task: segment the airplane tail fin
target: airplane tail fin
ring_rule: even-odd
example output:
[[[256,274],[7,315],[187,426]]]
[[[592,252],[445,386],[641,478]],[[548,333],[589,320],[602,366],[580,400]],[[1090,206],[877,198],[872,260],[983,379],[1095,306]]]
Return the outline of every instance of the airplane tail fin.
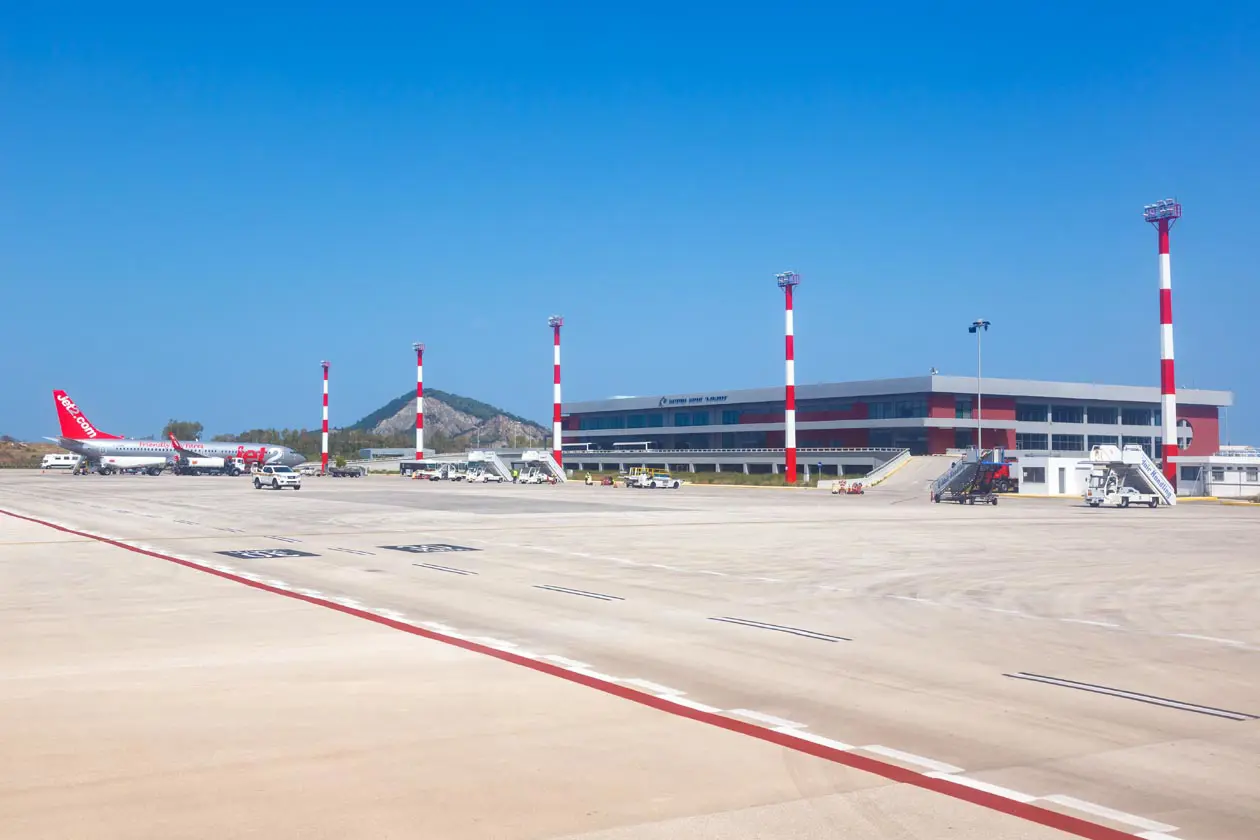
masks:
[[[95,427],[63,390],[54,390],[53,395],[61,430],[61,435],[66,438],[77,440],[117,439],[121,437],[104,432]]]

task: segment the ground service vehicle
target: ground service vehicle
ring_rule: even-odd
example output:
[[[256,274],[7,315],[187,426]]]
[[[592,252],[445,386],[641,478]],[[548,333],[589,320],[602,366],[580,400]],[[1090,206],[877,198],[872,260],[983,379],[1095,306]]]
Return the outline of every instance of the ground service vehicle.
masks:
[[[366,472],[362,467],[333,467],[328,470],[328,475],[335,477],[362,477]]]
[[[266,465],[255,472],[253,482],[255,489],[262,489],[266,487],[277,490],[288,487],[297,490],[301,490],[301,476],[289,467],[280,465]]]
[[[628,482],[628,486],[653,489],[666,488],[679,489],[681,485],[681,480],[672,477],[667,470],[651,469],[632,474]]]
[[[134,456],[106,456],[99,458],[98,472],[103,475],[107,475],[120,472],[128,472],[133,471],[146,472],[150,475],[158,475],[167,467],[168,459],[164,457]]]
[[[466,480],[470,483],[499,483],[503,481],[503,477],[496,473],[486,470],[483,470],[469,473]]]
[[[1176,491],[1140,446],[1130,444],[1121,448],[1114,445],[1097,445],[1091,448],[1089,460],[1081,462],[1078,468],[1089,469],[1084,496],[1086,503],[1092,507],[1110,506],[1125,507],[1136,504],[1144,504],[1152,508],[1161,504],[1176,505]]]
[[[83,457],[77,454],[63,453],[49,453],[42,457],[40,469],[68,469],[72,470],[79,466]]]

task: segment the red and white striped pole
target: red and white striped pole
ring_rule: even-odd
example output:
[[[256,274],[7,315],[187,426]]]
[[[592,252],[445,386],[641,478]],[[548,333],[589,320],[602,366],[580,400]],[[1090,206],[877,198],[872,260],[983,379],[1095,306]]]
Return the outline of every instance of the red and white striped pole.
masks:
[[[1181,205],[1171,198],[1144,207],[1144,220],[1157,226],[1159,255],[1159,292],[1161,372],[1162,470],[1171,485],[1176,486],[1176,464],[1173,459],[1178,456],[1177,421],[1171,293],[1170,228],[1181,215]]]
[[[321,457],[321,472],[326,474],[329,457],[329,424],[328,401],[328,386],[330,361],[321,361],[323,376],[322,434]]]
[[[416,353],[417,370],[416,431],[415,456],[416,460],[424,460],[423,444],[423,354],[425,347],[424,343],[414,343],[413,348]]]
[[[800,283],[800,276],[794,272],[785,272],[776,275],[778,286],[784,290],[786,306],[785,323],[786,377],[785,400],[785,435],[786,483],[796,484],[797,476],[796,426],[795,374],[794,367],[794,320],[793,301],[794,287]]]
[[[553,328],[554,346],[554,354],[553,358],[554,372],[553,399],[553,457],[559,467],[563,468],[562,435],[561,369],[560,364],[560,336],[563,323],[563,317],[554,315],[549,317],[548,324]]]

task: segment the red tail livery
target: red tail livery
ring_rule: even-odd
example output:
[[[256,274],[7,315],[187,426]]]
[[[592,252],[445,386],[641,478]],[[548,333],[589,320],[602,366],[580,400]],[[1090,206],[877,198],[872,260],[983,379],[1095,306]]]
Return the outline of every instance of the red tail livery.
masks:
[[[53,394],[61,430],[61,435],[66,438],[74,440],[89,440],[120,439],[120,436],[106,433],[96,428],[64,391],[54,389]]]

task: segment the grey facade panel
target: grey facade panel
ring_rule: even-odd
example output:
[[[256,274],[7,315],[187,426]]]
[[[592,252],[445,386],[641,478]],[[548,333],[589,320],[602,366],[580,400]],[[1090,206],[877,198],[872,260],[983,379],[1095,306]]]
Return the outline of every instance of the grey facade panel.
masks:
[[[1102,402],[1158,404],[1160,399],[1159,387],[984,378],[982,395],[1018,398]],[[687,407],[712,407],[784,401],[784,386],[766,388],[740,389],[574,402],[565,406],[565,414],[582,414]],[[976,391],[976,377],[935,375],[797,386],[797,402],[820,399],[874,397],[935,393],[970,395]],[[1178,402],[1185,404],[1225,407],[1233,405],[1233,392],[1218,390],[1184,389],[1178,392]]]

